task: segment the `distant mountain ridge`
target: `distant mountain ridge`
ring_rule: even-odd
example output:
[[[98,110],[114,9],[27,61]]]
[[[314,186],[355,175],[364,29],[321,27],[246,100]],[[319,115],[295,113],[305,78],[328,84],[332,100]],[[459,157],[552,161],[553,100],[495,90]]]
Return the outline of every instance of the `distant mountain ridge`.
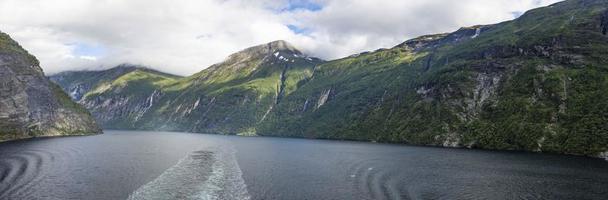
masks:
[[[179,78],[180,76],[170,74],[157,71],[144,66],[128,64],[122,64],[108,70],[88,71],[68,71],[49,76],[51,80],[61,86],[73,99],[77,101],[81,99],[85,93],[95,88],[92,88],[104,82],[114,80],[121,76],[134,71],[139,70],[156,74],[169,77]]]
[[[363,53],[336,60],[326,61],[309,57],[284,41],[278,41],[246,49],[230,56],[224,61],[188,77],[154,79],[143,93],[117,87],[99,87],[79,101],[92,111],[105,127],[116,128],[183,131],[214,133],[359,140],[453,147],[536,151],[608,157],[608,73],[608,0],[568,0],[529,11],[517,19],[497,24],[462,28],[452,33],[429,35],[409,40],[392,48]],[[125,85],[133,85],[130,80],[123,80]]]

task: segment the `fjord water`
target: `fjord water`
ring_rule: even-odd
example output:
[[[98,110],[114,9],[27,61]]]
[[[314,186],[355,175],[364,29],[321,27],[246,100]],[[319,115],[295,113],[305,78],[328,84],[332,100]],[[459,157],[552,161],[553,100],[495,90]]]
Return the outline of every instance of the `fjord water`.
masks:
[[[105,131],[105,135],[35,139],[10,142],[0,144],[0,199],[608,199],[608,162],[598,159],[569,156],[422,147],[352,142],[258,137],[242,137],[181,133],[130,131]]]

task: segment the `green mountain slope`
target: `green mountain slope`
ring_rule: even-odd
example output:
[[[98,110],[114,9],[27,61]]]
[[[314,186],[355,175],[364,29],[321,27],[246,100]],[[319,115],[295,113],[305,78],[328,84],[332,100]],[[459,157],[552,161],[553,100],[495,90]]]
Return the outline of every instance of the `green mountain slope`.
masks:
[[[608,2],[597,0],[571,0],[528,12],[516,20],[494,25],[464,28],[453,33],[427,36],[411,40],[393,48],[329,62],[318,67],[313,77],[308,83],[288,97],[285,103],[278,106],[257,132],[262,135],[365,140],[444,146],[460,146],[481,148],[555,152],[582,155],[597,155],[608,150],[608,48],[608,37],[605,32],[608,21]]]
[[[82,98],[78,101],[87,107],[105,128],[126,129],[144,129],[201,132],[232,134],[248,134],[255,133],[255,126],[260,123],[283,98],[293,92],[311,76],[314,68],[321,60],[307,56],[284,41],[277,41],[249,48],[229,56],[225,61],[212,66],[194,75],[183,78],[141,70],[132,71],[115,68],[106,71],[88,72],[72,72],[50,77],[57,82],[67,91],[75,94],[74,99]],[[92,79],[87,77],[102,77]],[[86,82],[78,80],[90,80]]]
[[[134,78],[115,78],[119,83],[102,86],[87,91],[80,103],[87,106],[105,127],[114,128],[184,131],[197,132],[359,140],[441,146],[552,152],[581,155],[608,157],[608,47],[608,2],[601,0],[568,0],[550,6],[529,11],[516,20],[496,24],[463,28],[451,33],[424,36],[407,41],[392,48],[363,53],[340,59],[326,62],[306,56],[286,42],[278,41],[250,48],[232,55],[224,61],[189,77],[181,78],[147,75],[133,75]]]
[[[5,33],[0,32],[0,141],[45,136],[80,135],[102,133],[87,110],[74,102],[56,85],[52,83],[45,77],[37,59],[25,50]]]
[[[212,66],[192,76],[183,79],[171,86],[166,88],[167,95],[163,98],[162,103],[157,104],[157,108],[154,113],[148,115],[141,127],[148,128],[159,128],[157,124],[162,124],[161,129],[230,134],[250,134],[255,133],[255,126],[264,119],[283,98],[295,90],[311,76],[314,67],[323,61],[315,58],[308,57],[284,41],[276,41],[270,43],[249,48],[229,56],[224,62]]]

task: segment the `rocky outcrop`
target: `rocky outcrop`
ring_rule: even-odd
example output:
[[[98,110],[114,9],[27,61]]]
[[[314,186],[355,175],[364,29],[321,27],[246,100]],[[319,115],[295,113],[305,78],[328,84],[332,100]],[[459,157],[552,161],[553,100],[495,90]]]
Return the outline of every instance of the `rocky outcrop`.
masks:
[[[57,86],[52,83],[46,78],[35,57],[29,54],[6,34],[0,32],[0,141],[45,136],[82,135],[101,133],[101,131],[87,110],[75,103]]]
[[[332,91],[331,89],[326,89],[328,90],[323,91],[320,96],[317,102],[317,106],[316,107],[317,109],[324,105],[325,105],[325,104],[328,100]]]

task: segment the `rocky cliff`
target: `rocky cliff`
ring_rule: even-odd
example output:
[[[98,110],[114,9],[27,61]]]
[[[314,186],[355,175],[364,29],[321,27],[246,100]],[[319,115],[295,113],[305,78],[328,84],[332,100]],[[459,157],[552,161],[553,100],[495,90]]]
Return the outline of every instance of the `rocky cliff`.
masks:
[[[72,101],[59,87],[52,83],[45,77],[37,59],[22,48],[6,34],[0,32],[0,141],[45,136],[82,135],[100,133],[101,131],[87,110]]]

